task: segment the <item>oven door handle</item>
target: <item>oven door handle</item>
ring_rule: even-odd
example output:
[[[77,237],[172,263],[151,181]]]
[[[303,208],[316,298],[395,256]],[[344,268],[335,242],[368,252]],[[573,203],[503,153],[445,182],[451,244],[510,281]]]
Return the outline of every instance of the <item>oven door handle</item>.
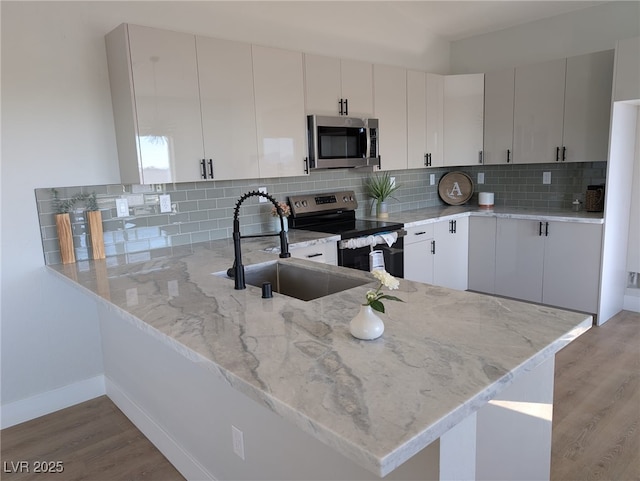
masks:
[[[347,239],[338,241],[338,249],[343,250],[356,249],[358,248],[373,247],[376,245],[385,244],[384,240],[372,246],[368,244],[358,247],[345,247],[345,243],[351,239]],[[404,229],[395,230],[395,231],[376,233],[371,236],[379,236],[382,234],[396,233],[398,239],[406,236],[408,232]],[[365,238],[370,236],[361,236],[361,238]],[[357,237],[353,239],[357,239]]]

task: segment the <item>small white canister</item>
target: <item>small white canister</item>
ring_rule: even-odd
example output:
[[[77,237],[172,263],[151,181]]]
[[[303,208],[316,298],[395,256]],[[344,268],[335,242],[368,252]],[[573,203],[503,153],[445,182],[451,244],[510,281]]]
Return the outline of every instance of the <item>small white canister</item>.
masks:
[[[479,192],[478,197],[478,201],[480,209],[481,208],[493,208],[494,206],[494,193],[490,192]]]

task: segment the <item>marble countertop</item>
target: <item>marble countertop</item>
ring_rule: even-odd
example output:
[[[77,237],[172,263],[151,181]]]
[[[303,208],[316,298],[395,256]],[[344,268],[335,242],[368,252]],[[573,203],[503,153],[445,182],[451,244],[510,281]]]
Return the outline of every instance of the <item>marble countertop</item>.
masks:
[[[510,384],[513,378],[535,367],[592,326],[591,316],[527,303],[402,280],[395,294],[406,302],[385,301],[385,333],[376,341],[361,341],[350,336],[348,323],[357,313],[367,290],[376,285],[369,273],[292,258],[281,261],[373,280],[369,284],[307,302],[277,294],[271,299],[261,299],[261,289],[249,285],[246,290],[235,291],[232,280],[212,273],[224,271],[233,264],[233,243],[228,239],[172,249],[171,253],[138,263],[125,256],[47,267],[53,273],[92,296],[142,330],[188,358],[204,366],[243,393],[372,472],[384,476],[439,437]],[[244,265],[280,260],[264,249],[273,245],[274,238],[242,240]],[[327,235],[291,231],[290,239],[300,245],[331,240]]]
[[[529,219],[541,221],[568,221],[573,222],[603,224],[603,212],[574,211],[562,209],[543,209],[508,207],[497,207],[490,209],[481,208],[470,205],[462,205],[460,206],[440,206],[410,210],[389,214],[389,221],[403,223],[406,228],[439,221],[443,218],[453,218],[465,216],[493,216],[502,218]]]

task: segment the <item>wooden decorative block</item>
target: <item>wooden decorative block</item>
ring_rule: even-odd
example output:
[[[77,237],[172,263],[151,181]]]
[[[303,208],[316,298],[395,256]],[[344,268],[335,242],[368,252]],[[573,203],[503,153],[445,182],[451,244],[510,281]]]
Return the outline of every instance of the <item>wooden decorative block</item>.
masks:
[[[104,259],[105,257],[104,240],[101,211],[87,211],[86,215],[88,226],[93,259]]]
[[[67,212],[62,214],[56,214],[55,219],[58,235],[62,264],[75,263],[75,256],[71,226],[70,216]]]

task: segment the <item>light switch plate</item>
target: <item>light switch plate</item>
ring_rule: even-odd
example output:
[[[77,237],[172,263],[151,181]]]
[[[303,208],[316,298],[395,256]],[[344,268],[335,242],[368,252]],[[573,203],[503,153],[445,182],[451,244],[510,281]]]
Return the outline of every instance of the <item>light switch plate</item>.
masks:
[[[551,184],[551,172],[543,172],[543,184]]]
[[[116,203],[117,215],[117,217],[128,217],[129,215],[129,209],[128,202],[126,198],[118,198],[120,199],[115,199]]]
[[[430,185],[435,185],[435,174],[430,174]]]
[[[266,198],[261,196],[259,196],[259,202],[262,203],[266,203],[270,201]],[[258,190],[260,192],[267,194],[267,188],[265,187],[259,187]]]
[[[159,195],[160,211],[162,213],[167,213],[172,212],[171,199],[169,194],[165,194],[163,195]]]
[[[477,174],[477,184],[484,184],[485,180],[484,175],[485,174],[481,172]]]
[[[391,186],[394,187],[395,187],[396,183],[395,177],[390,177]]]

